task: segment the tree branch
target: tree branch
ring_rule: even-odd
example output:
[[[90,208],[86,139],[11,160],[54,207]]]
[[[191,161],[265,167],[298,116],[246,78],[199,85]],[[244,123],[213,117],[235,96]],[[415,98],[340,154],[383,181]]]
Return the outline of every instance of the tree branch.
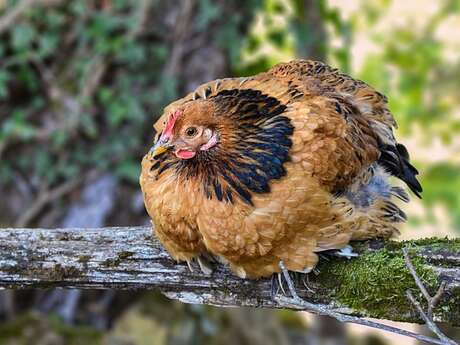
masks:
[[[433,311],[441,299],[444,293],[445,289],[446,282],[442,281],[435,295],[432,297],[427,290],[417,273],[410,259],[407,247],[402,249],[403,252],[405,263],[414,279],[418,288],[422,293],[428,305],[426,314],[421,306],[410,290],[405,291],[407,297],[415,307],[427,326],[444,344],[450,345],[454,345],[458,344],[444,334],[442,332],[433,320]]]
[[[10,29],[12,25],[16,24],[18,20],[24,12],[24,11],[28,9],[32,6],[37,4],[44,5],[57,5],[62,1],[58,0],[20,0],[15,6],[10,9],[7,9],[5,13],[0,18],[0,35],[9,29]],[[0,2],[0,10],[3,8]]]
[[[11,27],[27,8],[37,2],[37,0],[22,0],[14,7],[5,13],[0,19],[0,34],[7,30]]]
[[[190,303],[223,306],[245,306],[275,308],[309,309],[296,306],[292,298],[282,297],[273,298],[270,279],[244,280],[235,276],[225,266],[217,265],[212,275],[201,274],[197,264],[192,273],[184,263],[176,264],[157,241],[152,239],[150,227],[125,227],[121,228],[80,229],[0,229],[0,288],[22,289],[59,287],[103,289],[145,289],[158,288],[168,297]],[[299,284],[296,288],[299,298],[313,305],[342,315],[370,317],[420,323],[425,321],[406,299],[405,290],[417,288],[409,271],[406,267],[402,250],[407,243],[375,240],[353,244],[354,250],[360,254],[357,258],[349,259],[329,257],[320,261],[319,274],[309,276],[308,289]],[[427,239],[410,242],[414,268],[427,286],[427,291],[435,291],[443,280],[444,294],[436,297],[437,307],[432,309],[433,320],[460,326],[460,240]],[[392,269],[386,270],[375,264],[378,260]],[[365,288],[365,299],[360,295]],[[380,291],[377,295],[371,291]],[[372,321],[364,320],[362,324]]]
[[[292,297],[288,298],[284,296],[278,297],[277,295],[276,299],[284,304],[293,308],[312,312],[321,315],[327,315],[341,322],[357,324],[394,333],[413,338],[432,344],[445,345],[456,345],[456,343],[445,343],[443,338],[440,340],[432,338],[419,334],[398,328],[351,315],[347,315],[337,311],[327,306],[310,303],[300,298],[296,291],[292,280],[283,262],[280,262],[280,267],[282,271],[282,274],[287,283],[289,291]]]
[[[97,176],[98,172],[95,170],[90,170],[89,172],[83,175],[78,176],[63,183],[52,189],[48,189],[47,185],[44,186],[43,190],[39,191],[37,198],[36,198],[28,208],[26,208],[19,218],[16,220],[15,225],[17,227],[23,227],[28,225],[40,212],[46,206],[53,201],[64,196],[69,193],[77,187],[86,179],[92,180]]]

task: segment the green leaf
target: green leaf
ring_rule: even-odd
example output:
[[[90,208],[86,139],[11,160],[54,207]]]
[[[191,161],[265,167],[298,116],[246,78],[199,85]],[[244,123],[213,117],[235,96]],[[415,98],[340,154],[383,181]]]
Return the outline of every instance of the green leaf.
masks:
[[[53,54],[58,46],[59,44],[59,37],[57,34],[51,33],[47,33],[40,35],[38,39],[38,54],[42,57],[46,57]]]
[[[25,140],[31,139],[34,135],[36,131],[35,127],[28,123],[26,120],[24,112],[18,110],[14,111],[11,117],[7,118],[8,119],[2,123],[1,130],[2,138],[17,138]]]
[[[21,23],[14,26],[12,30],[12,46],[18,51],[29,49],[32,42],[36,35],[36,32],[34,27],[28,23]]]
[[[222,11],[221,7],[213,1],[207,0],[200,0],[199,4],[200,8],[196,21],[196,25],[198,30],[205,30],[210,23],[221,15]]]

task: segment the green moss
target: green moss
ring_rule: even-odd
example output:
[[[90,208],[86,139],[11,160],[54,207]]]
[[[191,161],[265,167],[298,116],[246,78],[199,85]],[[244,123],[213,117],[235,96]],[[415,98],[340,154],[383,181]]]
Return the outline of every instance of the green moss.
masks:
[[[332,293],[339,302],[344,305],[365,314],[368,313],[375,317],[389,317],[404,320],[413,312],[412,307],[406,297],[405,293],[408,288],[417,291],[415,283],[406,266],[401,252],[393,252],[383,249],[373,252],[368,252],[353,260],[337,260],[321,264],[319,268],[320,272],[318,279],[331,288]],[[423,259],[413,257],[412,262],[419,276],[429,289],[435,289],[437,285],[437,276],[429,267],[425,265]]]
[[[113,267],[119,265],[121,261],[126,259],[134,255],[134,253],[129,251],[122,251],[118,253],[117,252],[117,257],[113,258],[106,259],[102,264],[107,267]]]
[[[121,260],[126,259],[134,255],[134,253],[130,251],[122,251],[118,253],[118,258]]]
[[[456,253],[460,252],[460,238],[458,238],[450,239],[446,237],[442,239],[434,237],[430,238],[421,239],[414,241],[410,242],[418,246],[428,246],[433,249],[441,249],[447,251]],[[408,242],[402,242],[405,243],[410,243]]]
[[[437,307],[435,309],[433,314],[438,315],[444,320],[449,320],[450,325],[460,325],[460,287],[454,287],[454,288],[446,292]]]
[[[396,242],[398,241],[392,241],[382,242],[380,249],[383,249],[394,253],[392,254],[401,253],[402,248],[408,248],[409,253],[414,257],[420,254],[428,260],[431,264],[435,263],[436,266],[445,267],[456,267],[460,266],[458,256],[460,253],[460,238],[448,239],[450,238],[439,238],[434,237],[430,238],[426,238],[422,239]],[[357,248],[365,248],[360,253],[365,252],[366,246],[361,243]]]
[[[38,339],[54,334],[62,338],[63,343],[71,345],[102,344],[102,338],[103,334],[99,331],[93,328],[84,326],[72,326],[64,323],[56,317],[46,317],[41,315],[27,314],[17,318],[13,321],[0,324],[0,344],[26,343],[25,344],[33,343]]]
[[[81,274],[81,272],[77,267],[73,266],[63,266],[59,263],[55,265],[53,270],[49,270],[49,272],[47,272],[47,277],[51,280],[63,280],[63,279],[77,276]]]
[[[97,344],[101,343],[103,333],[89,326],[81,326],[69,325],[63,322],[56,317],[50,317],[49,322],[51,329],[65,338],[69,344]]]
[[[121,261],[116,258],[108,258],[102,262],[102,265],[106,267],[112,267],[117,266],[120,262]]]
[[[29,266],[27,262],[23,263],[19,263],[15,266],[8,267],[2,270],[10,274],[25,274],[30,275],[43,280],[50,281],[57,281],[62,280],[66,278],[76,277],[82,274],[81,270],[77,267],[73,266],[64,266],[60,263],[56,263],[53,267],[46,267],[46,268],[42,265],[39,267]]]
[[[398,251],[405,247],[413,248],[422,247],[429,247],[433,249],[440,249],[447,250],[451,252],[460,252],[460,238],[448,239],[450,238],[440,238],[433,237],[429,238],[426,238],[414,240],[402,241],[381,241],[380,246],[385,249],[389,251]],[[368,247],[366,242],[354,242],[353,245],[355,251],[360,252],[367,251]]]
[[[86,263],[90,260],[91,256],[89,255],[82,255],[78,256],[78,262],[82,263]]]

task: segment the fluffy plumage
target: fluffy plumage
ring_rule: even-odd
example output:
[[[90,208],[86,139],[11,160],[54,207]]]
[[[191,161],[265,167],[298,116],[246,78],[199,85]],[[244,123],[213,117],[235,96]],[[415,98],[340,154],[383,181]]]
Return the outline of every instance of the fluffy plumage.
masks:
[[[144,195],[146,208],[155,225],[156,235],[175,259],[189,261],[203,254],[211,254],[225,260],[238,276],[257,278],[279,272],[278,262],[283,260],[287,268],[294,271],[307,272],[317,264],[317,253],[324,250],[343,248],[350,240],[378,237],[388,238],[397,232],[396,224],[405,220],[405,215],[394,202],[394,198],[409,201],[403,188],[392,186],[388,178],[391,174],[404,181],[418,196],[422,189],[416,178],[417,170],[410,164],[407,150],[394,139],[392,128],[397,125],[387,107],[385,97],[361,81],[356,80],[320,62],[298,60],[275,66],[270,71],[248,78],[229,78],[206,83],[190,94],[166,107],[155,128],[160,135],[153,150],[143,158],[140,182]]]

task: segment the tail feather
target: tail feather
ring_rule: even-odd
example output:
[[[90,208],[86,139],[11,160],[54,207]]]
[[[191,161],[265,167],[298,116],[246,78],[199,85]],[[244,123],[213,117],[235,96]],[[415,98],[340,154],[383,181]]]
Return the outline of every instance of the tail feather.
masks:
[[[416,177],[418,173],[417,169],[409,163],[409,155],[407,149],[401,144],[396,144],[395,146],[391,145],[381,145],[381,155],[378,161],[378,163],[388,170],[389,173],[405,182],[411,190],[417,197],[421,198],[422,187]]]
[[[391,195],[392,195],[404,202],[409,202],[409,197],[405,190],[404,189],[400,187],[395,186],[393,187],[392,187],[390,191]]]

